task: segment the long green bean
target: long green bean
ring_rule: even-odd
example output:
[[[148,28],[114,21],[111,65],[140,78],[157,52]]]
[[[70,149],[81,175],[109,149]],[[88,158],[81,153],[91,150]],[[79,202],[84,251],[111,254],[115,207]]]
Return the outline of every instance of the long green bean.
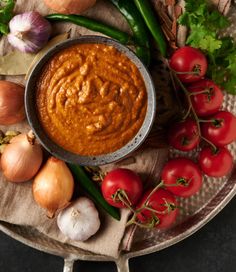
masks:
[[[122,43],[123,44],[130,44],[134,43],[131,36],[130,35],[115,28],[107,25],[96,20],[92,19],[79,15],[73,15],[55,14],[51,14],[44,17],[47,19],[51,21],[64,21],[71,22],[75,24],[80,26],[85,27],[91,30],[102,33]]]
[[[153,37],[158,46],[159,49],[163,57],[164,56],[165,58],[166,54],[166,49],[167,47],[165,38],[161,28],[158,22],[156,17],[153,12],[152,8],[149,2],[149,0],[134,0],[134,2],[142,15],[144,20],[145,20],[147,26],[152,34]]]
[[[128,23],[132,30],[134,36],[134,40],[137,44],[136,49],[136,55],[147,65],[149,65],[150,61],[150,48],[149,37],[148,33],[149,31],[139,11],[133,2],[134,1],[120,0],[110,0],[117,8],[123,15],[126,19]]]

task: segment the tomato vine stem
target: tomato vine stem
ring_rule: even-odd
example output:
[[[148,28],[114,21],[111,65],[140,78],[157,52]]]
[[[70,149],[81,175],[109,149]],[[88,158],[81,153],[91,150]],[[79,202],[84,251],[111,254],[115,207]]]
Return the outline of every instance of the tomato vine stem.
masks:
[[[118,190],[113,196],[113,198],[116,202],[116,198],[117,199],[123,203],[131,212],[135,212],[131,205],[132,205],[130,200],[126,192],[124,191],[126,190],[120,190],[122,189]]]
[[[184,85],[179,78],[175,70],[171,69],[167,60],[165,60],[165,62],[170,72],[170,77],[174,88],[176,91],[176,84],[174,83],[178,82],[177,83],[181,88],[188,102],[189,107],[186,114],[185,114],[183,119],[185,120],[188,117],[191,112],[197,124],[197,125],[199,137],[206,142],[215,150],[217,150],[217,147],[210,141],[204,137],[202,136],[201,131],[200,122],[212,122],[212,120],[203,120],[199,119],[194,108],[191,100],[191,96],[195,94],[193,93],[189,93],[185,86]],[[201,92],[197,92],[197,94],[204,93],[206,93],[206,90],[205,90]]]
[[[209,90],[202,90],[204,91],[192,92],[187,95],[192,96],[202,94],[210,94]]]

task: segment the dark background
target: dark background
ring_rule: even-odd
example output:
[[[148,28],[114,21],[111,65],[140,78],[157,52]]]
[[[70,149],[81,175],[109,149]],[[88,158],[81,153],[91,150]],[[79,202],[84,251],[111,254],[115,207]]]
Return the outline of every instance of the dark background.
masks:
[[[236,272],[236,196],[224,209],[221,213],[217,215],[214,219],[199,231],[185,240],[169,248],[156,253],[133,259],[130,262],[130,268],[131,272],[182,272]],[[18,242],[0,232],[0,272],[59,272],[63,270],[63,259],[37,251]],[[96,270],[96,272],[116,272],[116,266],[112,263],[88,262],[80,261],[75,264],[74,272],[91,272]]]

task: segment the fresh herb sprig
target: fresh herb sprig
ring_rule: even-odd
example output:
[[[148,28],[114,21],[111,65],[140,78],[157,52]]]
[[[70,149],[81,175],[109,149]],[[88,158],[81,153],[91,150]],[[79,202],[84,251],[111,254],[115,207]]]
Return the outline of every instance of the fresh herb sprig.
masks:
[[[13,16],[13,11],[15,4],[15,0],[0,0],[0,36],[1,34],[5,35],[8,34],[9,30],[8,24],[11,19]]]
[[[230,37],[223,37],[220,35],[221,31],[230,25],[229,20],[214,8],[208,4],[206,0],[185,0],[185,11],[179,19],[179,23],[188,27],[190,31],[185,44],[187,44],[200,49],[208,56],[208,70],[207,75],[214,81],[228,92],[236,95],[236,55],[236,46],[234,40]]]

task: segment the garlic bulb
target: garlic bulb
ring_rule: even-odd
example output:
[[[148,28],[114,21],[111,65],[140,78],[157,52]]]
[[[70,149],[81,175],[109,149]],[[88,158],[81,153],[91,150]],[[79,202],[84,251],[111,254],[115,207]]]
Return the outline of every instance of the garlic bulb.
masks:
[[[73,240],[80,241],[85,241],[97,232],[100,226],[100,221],[99,217],[98,212],[91,200],[85,197],[81,197],[69,206],[60,212],[57,218],[57,224],[61,232],[68,237]]]
[[[11,20],[9,24],[10,32],[8,35],[8,40],[11,45],[16,48],[23,52],[33,53],[39,51],[47,42],[50,36],[51,32],[51,26],[49,22],[37,12],[33,11],[28,12],[14,16]]]

